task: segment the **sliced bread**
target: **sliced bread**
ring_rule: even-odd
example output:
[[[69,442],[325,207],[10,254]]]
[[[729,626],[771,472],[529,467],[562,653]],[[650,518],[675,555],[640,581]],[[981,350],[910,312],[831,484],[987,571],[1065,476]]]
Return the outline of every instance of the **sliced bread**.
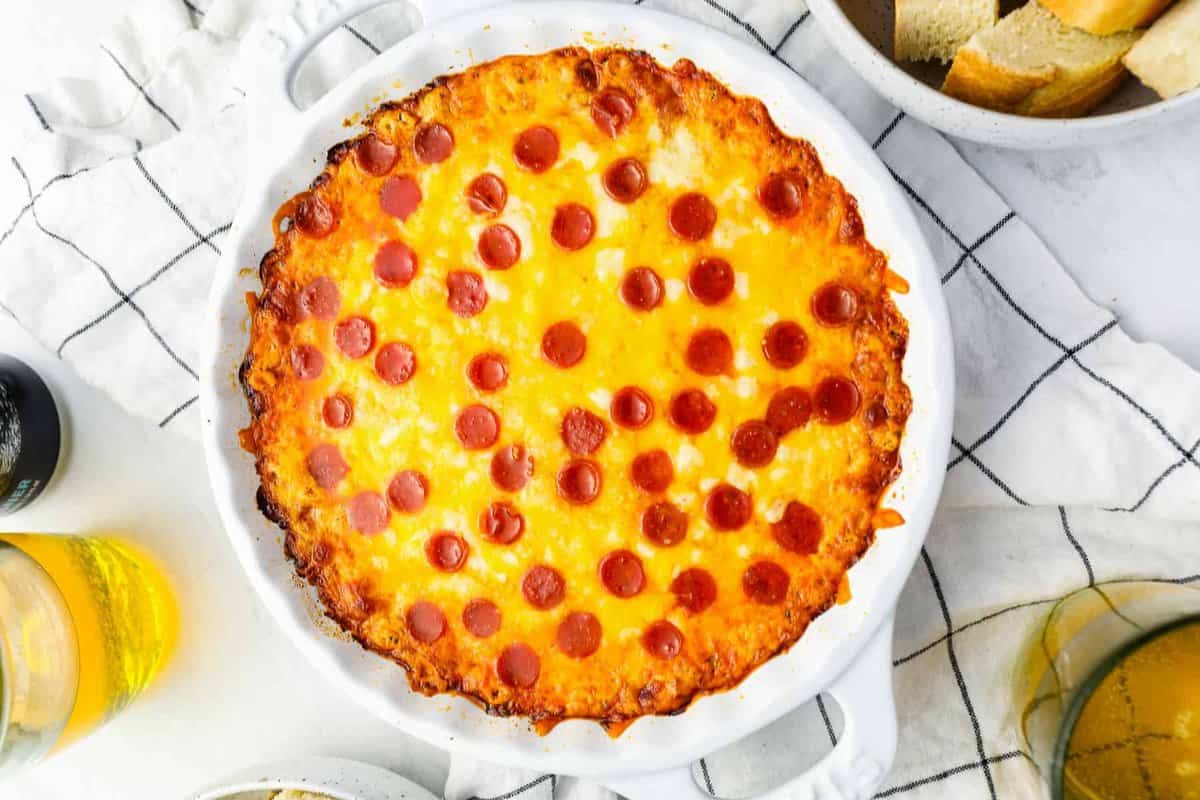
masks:
[[[1200,0],[1183,0],[1160,18],[1129,52],[1124,59],[1125,66],[1145,84],[1156,91],[1161,97],[1166,98],[1200,87]]]
[[[894,54],[896,59],[918,61],[938,60],[948,64],[960,46],[977,32],[994,24],[998,18],[998,0],[895,0]]]
[[[1146,26],[1153,22],[1174,0],[1040,0],[1043,5],[1067,24],[1097,35],[1105,35]]]
[[[1127,74],[1120,60],[1139,38],[1141,32],[1126,32],[1100,37],[1066,25],[1036,1],[1032,1],[1007,15],[993,26],[976,34],[959,49],[941,90],[969,103],[996,110],[1030,116],[1065,117],[1082,115],[1100,102],[1116,88]]]

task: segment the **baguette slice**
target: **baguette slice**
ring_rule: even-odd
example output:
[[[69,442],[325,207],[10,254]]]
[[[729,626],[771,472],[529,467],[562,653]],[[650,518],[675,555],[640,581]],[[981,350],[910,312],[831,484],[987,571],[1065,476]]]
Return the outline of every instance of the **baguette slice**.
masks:
[[[1040,0],[1043,5],[1065,23],[1097,35],[1105,35],[1146,26],[1153,22],[1174,0]]]
[[[1165,99],[1200,87],[1200,0],[1183,0],[1159,19],[1125,57],[1124,64],[1144,83]]]
[[[1127,75],[1121,60],[1138,39],[1140,32],[1127,32],[1099,37],[1064,24],[1035,0],[1007,15],[995,25],[976,34],[958,52],[942,87],[944,92],[961,100],[990,109],[1029,116],[1069,117],[1082,115],[1106,98]]]
[[[895,0],[894,54],[896,59],[918,61],[938,60],[948,64],[960,46],[977,32],[994,24],[998,18],[998,0]]]

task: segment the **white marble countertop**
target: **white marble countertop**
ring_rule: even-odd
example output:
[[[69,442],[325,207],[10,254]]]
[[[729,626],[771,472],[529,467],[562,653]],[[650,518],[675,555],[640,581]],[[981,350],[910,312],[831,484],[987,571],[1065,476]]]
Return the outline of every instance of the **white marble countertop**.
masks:
[[[69,413],[73,439],[70,458],[56,486],[26,512],[0,519],[0,529],[117,533],[141,541],[162,558],[179,591],[184,633],[173,663],[147,695],[105,729],[18,780],[0,785],[0,800],[158,800],[181,797],[241,767],[295,755],[320,754],[358,758],[396,769],[433,790],[440,790],[446,767],[446,755],[364,715],[329,687],[278,632],[240,574],[211,504],[200,448],[127,416],[102,394],[84,384],[7,317],[0,315],[0,349],[29,361],[53,383]],[[1200,315],[1195,306],[1200,290],[1200,116],[1142,139],[1090,150],[1026,153],[958,143],[960,151],[1047,243],[1092,299],[1112,309],[1135,338],[1159,342],[1200,370]],[[0,91],[20,90],[71,67],[71,51],[90,45],[98,30],[114,21],[126,3],[76,0],[9,3],[6,24],[0,28]]]

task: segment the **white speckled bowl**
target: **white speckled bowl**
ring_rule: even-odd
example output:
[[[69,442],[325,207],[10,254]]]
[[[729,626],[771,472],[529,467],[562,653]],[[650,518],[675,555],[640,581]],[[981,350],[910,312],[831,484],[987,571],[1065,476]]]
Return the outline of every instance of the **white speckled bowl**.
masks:
[[[1074,119],[1036,119],[979,108],[942,94],[938,89],[946,71],[935,64],[898,63],[891,58],[894,0],[808,0],[808,7],[835,48],[864,79],[889,100],[909,114],[949,134],[996,146],[1025,149],[1047,149],[1095,145],[1147,133],[1200,109],[1200,89],[1164,101],[1132,77],[1117,92],[1088,116]],[[1004,0],[1002,8],[1014,5]]]
[[[290,789],[322,794],[336,800],[436,800],[435,796],[425,789],[398,775],[380,767],[345,759],[319,757],[290,760],[243,770],[225,780],[218,786],[193,795],[189,800],[266,800],[273,792]]]

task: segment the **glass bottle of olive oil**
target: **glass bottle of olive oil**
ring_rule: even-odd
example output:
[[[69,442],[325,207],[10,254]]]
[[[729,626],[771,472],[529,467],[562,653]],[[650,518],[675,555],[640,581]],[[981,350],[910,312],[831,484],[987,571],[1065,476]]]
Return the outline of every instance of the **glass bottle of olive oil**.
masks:
[[[178,631],[173,599],[157,567],[130,545],[113,539],[35,534],[4,534],[0,536],[0,775],[37,761],[103,724],[119,712],[146,688],[168,659]]]

